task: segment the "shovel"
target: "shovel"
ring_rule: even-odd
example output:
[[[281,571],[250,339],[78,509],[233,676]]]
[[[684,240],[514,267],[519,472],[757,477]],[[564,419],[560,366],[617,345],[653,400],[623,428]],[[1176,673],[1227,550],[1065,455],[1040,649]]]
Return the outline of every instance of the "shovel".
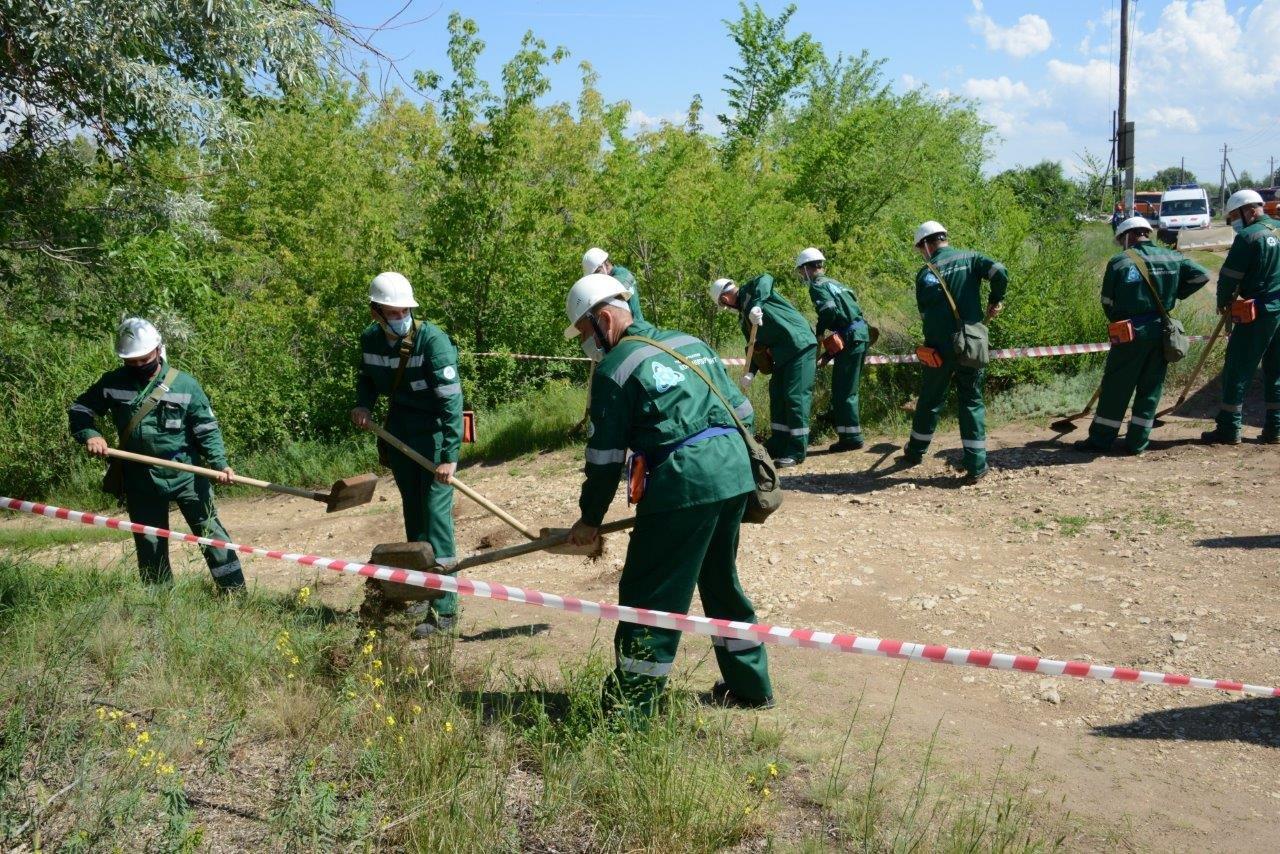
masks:
[[[334,512],[369,503],[373,496],[378,478],[372,474],[363,474],[335,481],[327,493],[269,482],[237,474],[232,476],[231,481],[317,501],[326,504],[326,512]],[[124,460],[193,473],[217,481],[223,477],[223,473],[216,470],[135,453],[108,447],[107,455]]]
[[[1156,413],[1157,418],[1171,413],[1183,405],[1187,399],[1206,361],[1209,354],[1225,326],[1229,312],[1223,312],[1203,352],[1181,394],[1174,404]]]
[[[1050,427],[1056,432],[1063,434],[1071,432],[1077,428],[1075,422],[1089,416],[1100,397],[1102,386],[1101,383],[1089,400],[1084,409],[1077,413],[1062,418],[1051,423]]]
[[[758,326],[752,325],[749,338],[745,361],[744,377],[749,377],[748,382],[753,381],[755,375],[753,361],[756,344]]]
[[[453,476],[449,484],[531,541],[538,541],[548,529],[537,531],[521,522]],[[367,429],[409,458],[433,474],[437,471],[437,465],[377,424],[370,421]],[[567,546],[567,531],[564,539],[551,545],[564,547],[556,553],[597,556],[591,547]]]
[[[568,528],[550,529],[543,528],[543,535],[529,542],[507,547],[481,552],[473,553],[460,558],[436,558],[436,564],[450,573],[521,556],[539,551],[550,550],[558,554],[564,553],[581,554],[583,549],[594,549],[597,554],[602,548],[604,535],[624,531],[634,526],[636,522],[635,516],[601,525],[598,529],[599,536],[593,545],[583,547],[568,545],[569,532]],[[562,547],[579,550],[575,552],[559,552]]]

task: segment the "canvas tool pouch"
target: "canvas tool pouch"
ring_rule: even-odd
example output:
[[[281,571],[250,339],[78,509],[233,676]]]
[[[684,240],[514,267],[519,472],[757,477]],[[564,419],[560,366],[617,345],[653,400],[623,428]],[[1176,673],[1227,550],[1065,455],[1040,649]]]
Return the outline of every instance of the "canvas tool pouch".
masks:
[[[1107,328],[1109,341],[1112,345],[1117,345],[1132,342],[1135,338],[1136,332],[1132,321],[1128,319],[1124,319],[1110,323]]]
[[[131,418],[119,438],[119,446],[124,449],[134,431],[141,422],[158,404],[171,387],[178,374],[178,368],[171,367],[162,379],[149,394]],[[124,461],[112,458],[109,461],[101,483],[101,490],[121,501],[125,499],[124,468]]]
[[[752,361],[752,366],[756,372],[768,375],[773,373],[775,365],[770,348],[757,346],[753,352]]]
[[[953,350],[960,365],[971,368],[984,368],[989,362],[989,331],[983,323],[966,323],[959,314],[957,305],[943,276],[938,268],[930,262],[926,263],[938,280],[955,318],[957,329],[953,336]]]
[[[926,346],[921,346],[916,348],[916,355],[920,362],[926,366],[932,368],[942,368],[943,360],[942,356],[937,349]]]

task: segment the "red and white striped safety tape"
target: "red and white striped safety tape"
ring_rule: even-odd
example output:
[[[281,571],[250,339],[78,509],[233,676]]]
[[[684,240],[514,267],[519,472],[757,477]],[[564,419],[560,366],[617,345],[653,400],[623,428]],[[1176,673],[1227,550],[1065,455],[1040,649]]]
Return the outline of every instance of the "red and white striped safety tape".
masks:
[[[250,546],[135,523],[104,516],[0,496],[0,508],[198,544],[421,587],[472,596],[522,603],[599,618],[677,630],[682,632],[908,660],[1091,679],[1198,688],[1280,698],[1280,688],[1104,665],[859,636],[732,621],[582,600],[497,583]]]
[[[995,360],[1004,360],[1024,358],[1038,358],[1104,352],[1110,350],[1111,344],[1107,342],[1057,345],[990,350],[990,359]],[[521,360],[574,361],[591,361],[585,357],[567,356],[552,356],[496,352],[475,352],[474,356],[503,356]],[[868,355],[864,361],[865,365],[907,364],[920,362],[915,353],[898,355]],[[731,358],[721,358],[722,363],[728,366],[742,366],[746,364],[745,358]],[[1208,336],[1193,335],[1188,337],[1189,341],[1195,342],[1208,340]]]

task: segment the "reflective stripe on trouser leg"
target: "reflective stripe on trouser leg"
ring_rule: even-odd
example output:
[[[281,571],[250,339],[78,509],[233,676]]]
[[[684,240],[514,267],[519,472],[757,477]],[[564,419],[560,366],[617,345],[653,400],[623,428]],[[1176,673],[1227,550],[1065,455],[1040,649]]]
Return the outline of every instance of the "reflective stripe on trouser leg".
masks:
[[[426,542],[430,544],[437,558],[456,556],[453,514],[454,491],[452,487],[436,482],[432,474],[392,447],[389,451],[390,466],[402,499],[402,509],[406,542]],[[458,595],[451,592],[431,602],[431,610],[443,616],[454,616],[458,609]],[[430,459],[432,451],[430,447],[414,447],[418,451]]]
[[[985,370],[957,366],[954,376],[958,405],[958,418],[962,442],[964,468],[970,474],[978,474],[987,467],[987,456],[985,436],[985,408],[982,385],[985,377]]]
[[[944,357],[943,365],[938,368],[922,366],[922,385],[912,422],[911,435],[906,448],[908,453],[922,455],[928,448],[932,440],[947,393],[955,366],[954,358]]]
[[[1280,314],[1261,313],[1254,322],[1247,324],[1236,324],[1228,341],[1221,382],[1222,392],[1222,406],[1216,417],[1218,433],[1230,437],[1238,437],[1243,423],[1242,412],[1245,392],[1260,363],[1264,366],[1264,392],[1269,373],[1274,372],[1276,381],[1280,381],[1280,352],[1275,351],[1277,330],[1280,325]]]
[[[1129,425],[1126,436],[1126,445],[1131,452],[1139,453],[1146,449],[1162,395],[1169,362],[1164,358],[1162,342],[1153,342],[1148,348],[1139,368]]]
[[[834,358],[831,388],[830,418],[840,439],[851,441],[863,439],[860,424],[860,382],[867,346],[861,342],[847,347]]]
[[[632,534],[619,587],[619,603],[687,614],[695,587],[700,588],[704,613],[715,618],[755,621],[754,612],[737,583],[733,559],[737,546],[737,531],[745,504],[745,496],[674,511],[639,516]],[[680,641],[680,632],[620,622],[615,633],[615,650],[618,664],[605,690],[610,699],[638,711],[649,712],[660,695]],[[717,648],[717,660],[731,689],[745,697],[768,696],[769,688],[764,648],[730,653]],[[727,664],[720,657],[731,656]]]
[[[816,344],[800,352],[798,356],[783,364],[776,366],[769,383],[771,433],[765,447],[774,458],[789,457],[799,462],[805,458],[808,446],[809,424],[816,367]]]

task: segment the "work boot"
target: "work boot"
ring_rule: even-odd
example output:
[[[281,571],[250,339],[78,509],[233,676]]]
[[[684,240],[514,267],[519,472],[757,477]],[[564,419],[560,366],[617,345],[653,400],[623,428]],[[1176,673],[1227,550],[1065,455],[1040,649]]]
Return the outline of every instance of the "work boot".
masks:
[[[977,483],[987,476],[990,470],[989,466],[985,466],[980,470],[973,473],[967,473],[963,478],[963,483],[966,485],[972,485]]]
[[[919,465],[923,462],[923,455],[910,452],[904,448],[902,455],[897,459],[902,467],[913,467]]]
[[[450,615],[437,615],[433,613],[432,617],[414,627],[411,636],[415,641],[435,636],[443,636],[455,634],[457,623],[457,617]]]
[[[1109,450],[1098,446],[1089,439],[1081,439],[1073,442],[1071,446],[1073,450],[1081,453],[1094,454],[1100,454]]]
[[[782,457],[775,460],[775,466],[779,469],[794,467],[798,465],[798,461],[791,457]]]
[[[1238,445],[1242,442],[1239,435],[1232,436],[1222,433],[1216,428],[1212,430],[1201,432],[1201,442],[1205,444],[1216,445]]]
[[[828,448],[828,452],[841,452],[861,450],[864,446],[864,440],[847,440],[841,439],[831,444]]]
[[[711,704],[729,708],[735,708],[753,710],[764,710],[776,708],[776,703],[772,695],[762,699],[749,699],[741,697],[732,692],[724,681],[716,681],[711,690]]]
[[[1266,444],[1275,445],[1280,444],[1280,432],[1275,432],[1267,430],[1263,430],[1259,437],[1259,442],[1262,444]]]

